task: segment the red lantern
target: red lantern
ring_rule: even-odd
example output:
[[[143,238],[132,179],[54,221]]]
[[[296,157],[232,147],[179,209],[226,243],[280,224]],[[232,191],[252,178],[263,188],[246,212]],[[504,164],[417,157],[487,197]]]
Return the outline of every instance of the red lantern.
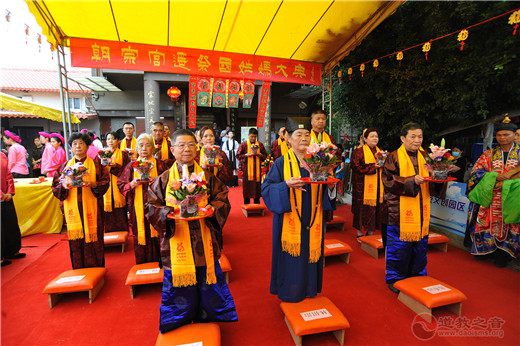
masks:
[[[167,92],[167,95],[170,96],[172,102],[173,100],[173,102],[177,101],[181,94],[181,92],[177,87],[173,86],[169,88]]]

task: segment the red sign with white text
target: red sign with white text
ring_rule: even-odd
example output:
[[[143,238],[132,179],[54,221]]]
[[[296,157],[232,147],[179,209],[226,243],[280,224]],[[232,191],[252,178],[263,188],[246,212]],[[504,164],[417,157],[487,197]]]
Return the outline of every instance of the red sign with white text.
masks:
[[[196,49],[141,44],[125,42],[70,38],[71,62],[73,67],[81,67],[146,71],[199,75],[223,78],[252,79],[304,84],[321,85],[321,64],[261,56]]]
[[[259,102],[259,106],[257,120],[257,127],[262,127],[264,126],[264,122],[267,110],[267,106],[269,97],[270,87],[270,82],[268,81],[263,81],[263,84]]]

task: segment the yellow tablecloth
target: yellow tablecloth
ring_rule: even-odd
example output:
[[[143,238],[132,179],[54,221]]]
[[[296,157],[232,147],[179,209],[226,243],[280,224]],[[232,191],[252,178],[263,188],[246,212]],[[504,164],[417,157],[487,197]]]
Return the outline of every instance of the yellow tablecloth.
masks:
[[[15,178],[15,188],[16,192],[13,199],[16,210],[22,237],[39,233],[60,233],[63,225],[63,217],[59,205],[59,200],[53,196],[51,188],[52,178],[46,178],[45,182],[37,184],[29,184],[34,178]]]

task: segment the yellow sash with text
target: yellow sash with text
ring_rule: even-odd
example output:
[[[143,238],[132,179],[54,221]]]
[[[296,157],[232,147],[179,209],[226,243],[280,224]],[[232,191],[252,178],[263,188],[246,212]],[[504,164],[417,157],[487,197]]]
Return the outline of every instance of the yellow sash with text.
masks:
[[[381,203],[383,202],[383,188],[381,174],[381,169],[377,168],[375,174],[364,174],[364,196],[363,205],[376,206],[378,201]],[[365,164],[375,164],[376,160],[369,146],[364,144],[363,149]],[[379,196],[377,196],[377,191],[379,185]],[[377,151],[381,150],[376,146]]]
[[[248,175],[247,180],[249,181],[253,181],[260,182],[261,175],[260,174],[260,160],[259,156],[251,156],[247,158]],[[251,148],[251,144],[249,140],[247,140],[247,153],[251,153],[252,154]],[[259,145],[259,144],[256,140],[255,144]],[[258,154],[260,151],[260,146],[258,149]],[[254,167],[254,166],[256,162],[256,171]]]
[[[400,240],[405,241],[418,241],[428,234],[430,219],[430,204],[429,183],[420,184],[423,206],[421,215],[421,197],[419,194],[415,197],[400,196]],[[399,166],[399,175],[402,177],[412,177],[416,175],[414,167],[404,145],[397,150]],[[423,177],[428,177],[429,173],[425,168],[426,162],[422,154],[422,148],[417,153],[419,175]],[[421,216],[423,221],[421,226]]]
[[[145,226],[144,209],[143,188],[142,183],[136,186],[134,193],[134,207],[136,216],[138,237],[138,245],[146,245]],[[157,165],[156,159],[152,157],[149,161],[153,164],[153,166],[150,172],[150,179],[154,179],[158,176]],[[158,232],[150,223],[151,237],[153,238],[160,237]],[[140,174],[134,168],[133,178],[140,178]]]
[[[136,138],[134,137],[132,137],[131,141],[130,148],[135,151],[136,150],[137,142]],[[126,137],[121,141],[120,145],[120,149],[122,150],[125,150],[127,147],[127,141]]]
[[[287,153],[289,149],[287,143],[280,138],[278,138],[278,144],[281,149],[281,155],[283,156]]]
[[[92,192],[90,187],[81,187],[79,188],[73,188],[69,189],[68,195],[64,202],[64,210],[67,227],[68,239],[71,240],[85,239],[85,243],[89,243],[98,241],[97,232],[97,216],[98,210],[97,199]],[[83,176],[83,182],[96,182],[96,167],[93,160],[87,156],[83,164],[87,170],[88,175]],[[78,204],[78,189],[82,189],[82,201],[83,221],[80,214]],[[66,167],[72,166],[77,162],[74,156],[67,164]]]
[[[168,142],[166,138],[163,138],[161,145],[161,160],[167,160],[169,156],[169,150]],[[154,139],[154,141],[154,148],[156,144]]]
[[[332,143],[332,142],[328,134],[324,131],[320,134],[322,135],[321,141],[318,141],[318,139],[316,136],[314,131],[312,130],[310,131],[311,135],[311,140],[310,144],[319,143],[317,144],[324,142],[328,143]]]
[[[120,192],[117,186],[118,177],[112,174],[109,174],[110,180],[110,184],[109,188],[103,197],[104,201],[104,211],[108,212],[112,212],[114,208],[121,208],[126,205],[125,198]],[[121,165],[123,164],[123,158],[122,151],[116,148],[112,156],[112,162]],[[108,167],[109,173],[112,167]],[[112,196],[113,198],[113,204],[112,201]]]
[[[282,241],[282,250],[297,258],[301,252],[301,233],[302,227],[300,217],[304,211],[302,209],[302,191],[297,189],[289,189],[289,194],[291,206],[291,212],[284,213],[283,218],[281,241]],[[322,230],[323,212],[321,191],[319,184],[311,184],[311,194],[312,198],[311,211],[311,223],[313,218],[312,212],[312,208],[316,208],[314,219],[314,223],[310,229],[304,229],[309,231],[309,263],[316,263],[319,259],[321,255]],[[284,182],[293,177],[301,177],[299,162],[291,148],[284,156]]]
[[[183,287],[197,284],[196,276],[196,272],[190,234],[190,230],[188,221],[175,219],[175,233],[170,239],[170,251],[171,261],[172,281],[173,287]],[[211,232],[204,219],[199,219],[206,265],[206,284],[214,284],[217,282],[214,264],[214,256]],[[179,171],[176,162],[170,169],[165,199],[167,205],[172,207],[177,210],[181,207],[170,202],[175,199],[170,188],[173,181],[180,179]],[[197,175],[205,171],[194,161],[194,171]],[[207,206],[207,199],[205,198],[199,201],[199,206],[203,207]],[[205,181],[205,174],[203,177]]]

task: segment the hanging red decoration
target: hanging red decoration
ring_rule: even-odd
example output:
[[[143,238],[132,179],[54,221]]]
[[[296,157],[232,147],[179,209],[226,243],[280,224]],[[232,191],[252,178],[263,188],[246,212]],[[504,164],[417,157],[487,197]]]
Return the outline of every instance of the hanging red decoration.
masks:
[[[379,65],[379,63],[378,59],[377,59],[373,61],[373,66],[375,69],[375,74],[377,73],[377,69]]]
[[[167,95],[170,96],[172,102],[176,102],[180,96],[181,94],[181,92],[177,87],[173,86],[169,88],[167,92]]]
[[[340,70],[339,69],[338,74],[339,84],[341,84],[342,71]]]
[[[460,31],[458,35],[457,40],[461,42],[461,46],[460,50],[462,51],[465,43],[464,41],[468,38],[469,33],[467,29],[466,31],[465,29],[461,31]]]
[[[363,78],[365,68],[365,64],[361,64],[360,66],[361,76]]]
[[[399,62],[399,67],[401,67],[401,62],[404,56],[403,52],[401,51],[397,53],[396,58]]]
[[[428,52],[430,51],[431,47],[431,41],[426,43],[425,43],[422,48],[422,50],[425,54],[425,59],[428,60]]]
[[[520,22],[520,10],[513,12],[509,18],[509,19],[508,23],[512,25],[514,24],[514,28],[513,35],[515,35]]]
[[[347,70],[349,76],[349,80],[351,80],[352,72],[353,74],[352,68],[348,68],[348,72]]]

